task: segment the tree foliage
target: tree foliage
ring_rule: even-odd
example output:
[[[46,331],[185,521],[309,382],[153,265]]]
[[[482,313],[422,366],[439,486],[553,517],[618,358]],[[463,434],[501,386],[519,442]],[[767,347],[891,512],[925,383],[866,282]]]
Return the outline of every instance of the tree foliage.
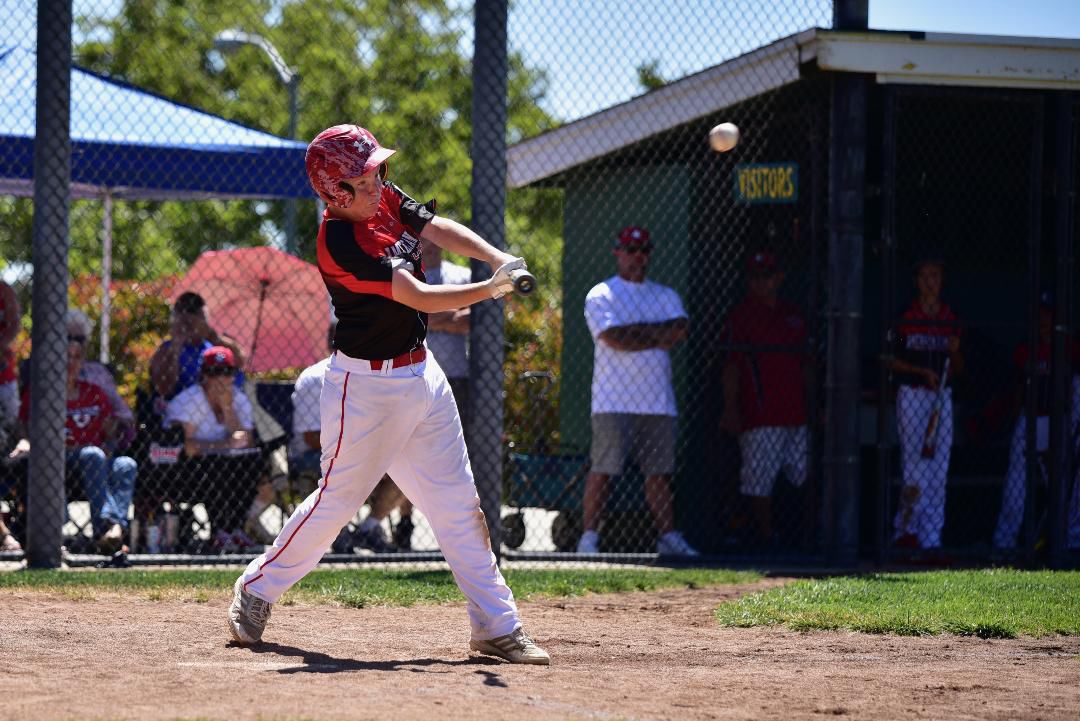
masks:
[[[184,0],[128,0],[101,13],[77,18],[75,62],[83,67],[250,127],[285,136],[289,125],[288,93],[264,53],[248,45],[226,55],[215,49],[214,37],[223,30],[236,29],[263,36],[300,75],[297,137],[305,141],[330,124],[353,121],[370,129],[383,143],[400,151],[389,162],[391,179],[420,201],[437,196],[441,213],[466,223],[470,221],[471,142],[471,5],[444,0]],[[180,274],[205,250],[264,244],[282,234],[284,202],[243,201],[118,202],[113,206],[114,276],[127,296],[113,300],[118,309],[137,305],[138,293]],[[509,316],[508,376],[528,368],[555,368],[559,356],[550,334],[561,335],[561,218],[557,190],[533,190],[509,193],[506,238],[511,251],[525,255],[542,285],[535,298],[514,302]],[[548,88],[543,73],[527,67],[520,55],[510,54],[508,84],[508,141],[532,137],[556,124],[537,104]],[[97,201],[80,201],[72,205],[70,265],[73,277],[101,276],[102,207]],[[118,368],[130,383],[138,382],[125,363],[142,364],[143,345],[167,332],[167,319],[156,306],[143,318],[152,328],[113,321]],[[0,255],[9,261],[30,260],[32,202],[2,198],[0,202]],[[313,262],[317,204],[298,202],[300,256]],[[527,411],[511,390],[509,403],[514,417]],[[80,289],[77,304],[93,308],[92,292]],[[133,355],[124,350],[133,343],[141,348]]]

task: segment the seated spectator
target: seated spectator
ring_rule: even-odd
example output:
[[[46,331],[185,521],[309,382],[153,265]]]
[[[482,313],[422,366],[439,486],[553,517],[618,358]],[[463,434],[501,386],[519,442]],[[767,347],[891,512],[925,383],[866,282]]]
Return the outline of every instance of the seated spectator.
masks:
[[[66,465],[69,472],[74,472],[81,482],[89,502],[94,535],[99,551],[108,554],[121,548],[128,523],[128,512],[134,491],[137,472],[137,463],[131,457],[114,455],[108,450],[115,446],[118,425],[108,398],[99,387],[79,378],[91,325],[89,319],[80,311],[71,308],[67,315],[68,344],[67,367],[67,415],[65,434],[67,448]],[[31,388],[27,387],[21,400],[20,419],[23,435],[10,457],[16,459],[28,455],[31,449],[25,431],[29,425],[30,397]]]
[[[237,365],[233,351],[223,346],[212,346],[201,352],[198,383],[182,390],[167,404],[165,426],[178,425],[183,429],[185,455],[189,462],[185,469],[196,492],[204,501],[214,534],[214,545],[223,551],[256,544],[243,530],[245,515],[259,492],[259,483],[266,484],[263,459],[256,445],[252,404],[242,390],[234,387]]]
[[[120,394],[112,370],[104,364],[96,361],[84,360],[80,373],[79,379],[97,386],[102,390],[109,401],[111,410],[117,424],[116,438],[117,450],[124,450],[129,446],[135,435],[135,416],[133,410],[124,398]]]
[[[17,379],[17,365],[12,345],[19,331],[21,316],[17,297],[13,289],[6,283],[0,280],[0,451],[7,452],[10,431],[17,421],[19,408],[19,399]]]
[[[168,400],[199,381],[202,354],[213,345],[227,348],[231,353],[237,369],[243,367],[243,356],[236,341],[218,333],[210,326],[205,301],[198,293],[186,292],[179,296],[172,309],[171,337],[162,343],[151,358],[150,373],[152,389],[162,398]],[[243,373],[234,373],[236,388],[242,388],[244,383]]]
[[[809,451],[805,391],[811,367],[803,350],[807,341],[807,327],[800,308],[779,298],[779,291],[785,276],[773,252],[761,250],[750,254],[746,268],[747,295],[731,313],[722,332],[723,341],[730,349],[723,371],[724,411],[720,424],[721,430],[737,435],[741,454],[740,492],[749,502],[758,543],[766,547],[774,542],[772,503],[775,481],[782,472],[793,486],[801,487],[806,483]]]
[[[321,475],[320,401],[325,371],[331,359],[326,358],[305,369],[297,379],[292,397],[293,409],[293,431],[289,451],[289,466],[297,476],[306,482],[301,491],[306,494],[314,490]],[[384,475],[370,498],[370,513],[351,534],[346,526],[334,543],[333,550],[339,553],[352,553],[354,545],[377,552],[392,552],[398,549],[388,539],[382,524],[395,507],[404,506],[411,512],[411,504],[388,476]],[[333,345],[334,325],[330,329],[330,345]],[[402,523],[409,515],[403,512]]]

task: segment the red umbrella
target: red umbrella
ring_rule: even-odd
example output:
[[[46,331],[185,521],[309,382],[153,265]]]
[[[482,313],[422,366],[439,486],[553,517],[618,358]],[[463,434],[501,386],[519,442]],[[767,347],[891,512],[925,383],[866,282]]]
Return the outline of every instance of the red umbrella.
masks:
[[[296,257],[270,247],[252,247],[230,250],[205,252],[198,257],[185,276],[173,290],[173,302],[182,292],[192,291],[201,295],[206,302],[210,323],[215,330],[236,340],[246,353],[244,371],[259,372],[305,367],[328,355],[327,334],[331,315],[329,296],[317,267]]]

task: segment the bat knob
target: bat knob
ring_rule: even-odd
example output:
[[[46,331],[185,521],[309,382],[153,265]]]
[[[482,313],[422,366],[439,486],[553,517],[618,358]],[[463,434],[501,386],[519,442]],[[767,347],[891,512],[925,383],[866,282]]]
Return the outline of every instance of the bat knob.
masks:
[[[513,282],[515,291],[521,295],[530,295],[536,288],[536,279],[532,274],[523,269],[517,269],[510,271],[510,277]]]

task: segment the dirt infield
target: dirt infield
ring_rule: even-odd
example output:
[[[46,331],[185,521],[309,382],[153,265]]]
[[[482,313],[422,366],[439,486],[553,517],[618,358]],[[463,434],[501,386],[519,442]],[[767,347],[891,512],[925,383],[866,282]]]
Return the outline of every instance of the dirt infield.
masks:
[[[1075,719],[1080,705],[1080,638],[997,640],[951,637],[909,638],[830,632],[719,628],[710,611],[721,601],[777,581],[750,586],[522,602],[526,625],[553,656],[552,667],[519,667],[467,654],[467,622],[462,605],[353,609],[301,606],[276,607],[263,645],[249,650],[225,643],[226,592],[203,603],[101,595],[89,601],[29,592],[0,592],[0,650],[6,666],[0,718],[24,721],[50,719],[436,719],[683,719],[822,718]]]

